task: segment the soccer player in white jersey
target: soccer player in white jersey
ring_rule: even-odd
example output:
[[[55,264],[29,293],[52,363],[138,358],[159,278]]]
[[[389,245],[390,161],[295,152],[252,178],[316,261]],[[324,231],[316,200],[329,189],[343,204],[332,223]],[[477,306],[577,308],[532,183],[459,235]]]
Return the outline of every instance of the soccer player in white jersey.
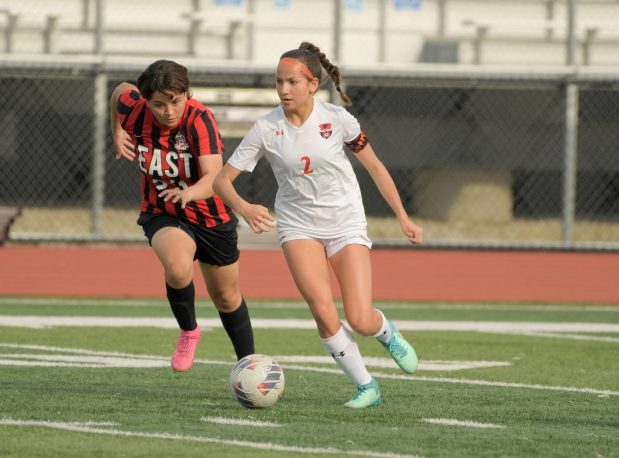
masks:
[[[344,145],[352,149],[355,156],[367,170],[380,192],[395,214],[406,237],[414,244],[422,243],[423,230],[409,219],[392,178],[369,144],[356,119],[342,107],[316,100],[314,94],[320,86],[323,68],[332,80],[343,101],[350,105],[350,100],[340,87],[340,72],[314,44],[303,42],[300,47],[282,54],[276,70],[276,89],[282,104],[256,121],[212,184],[216,193],[246,221],[253,231],[260,234],[274,227],[275,220],[264,206],[247,202],[236,192],[233,183],[242,171],[252,172],[263,154],[270,163],[278,184],[275,205],[278,235],[289,269],[298,288],[311,309],[322,343],[343,371],[357,387],[356,393],[345,405],[352,408],[361,408],[378,405],[382,400],[377,381],[368,373],[352,333],[341,323],[330,285],[329,263],[334,270],[340,287],[346,320],[353,331],[362,336],[374,336],[388,351],[404,372],[411,373],[417,369],[417,357],[413,348],[382,313],[372,305],[371,269],[370,254],[371,242],[367,235],[367,224],[359,186],[351,164],[344,151]]]

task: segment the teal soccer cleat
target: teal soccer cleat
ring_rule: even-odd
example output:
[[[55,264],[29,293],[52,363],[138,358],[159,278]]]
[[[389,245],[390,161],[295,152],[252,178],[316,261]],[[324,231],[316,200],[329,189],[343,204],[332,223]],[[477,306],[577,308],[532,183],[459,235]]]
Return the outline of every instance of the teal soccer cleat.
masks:
[[[387,321],[391,329],[391,337],[387,343],[381,342],[381,343],[390,354],[394,360],[403,371],[410,374],[416,371],[418,366],[418,359],[414,349],[400,334],[391,321]]]
[[[353,398],[344,405],[347,407],[356,409],[379,405],[382,399],[377,382],[373,377],[370,382],[366,384],[358,386],[356,394],[352,397]]]

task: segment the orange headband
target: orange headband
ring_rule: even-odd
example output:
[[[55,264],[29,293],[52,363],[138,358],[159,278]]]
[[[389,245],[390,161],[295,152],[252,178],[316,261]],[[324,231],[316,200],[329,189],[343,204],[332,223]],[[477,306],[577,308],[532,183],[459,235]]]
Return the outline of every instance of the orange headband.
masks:
[[[311,80],[318,77],[314,76],[305,64],[301,61],[297,59],[293,58],[286,57],[281,59],[280,60],[280,64],[288,65],[291,66],[295,66],[299,65],[301,70],[303,74],[309,78]]]

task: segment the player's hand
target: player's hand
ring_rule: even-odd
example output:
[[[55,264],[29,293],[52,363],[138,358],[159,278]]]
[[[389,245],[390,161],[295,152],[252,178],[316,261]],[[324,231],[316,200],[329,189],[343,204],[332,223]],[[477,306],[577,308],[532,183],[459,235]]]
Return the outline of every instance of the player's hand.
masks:
[[[410,219],[406,218],[400,221],[401,228],[404,234],[412,244],[419,244],[423,242],[423,229],[415,223],[413,223]]]
[[[172,188],[161,191],[157,196],[161,198],[166,202],[170,200],[174,203],[181,202],[181,208],[185,208],[187,203],[191,202],[193,199],[193,193],[189,187],[184,189],[180,188]]]
[[[117,129],[113,134],[115,147],[115,157],[117,160],[122,157],[132,162],[136,155],[135,152],[135,148],[131,137],[125,130],[121,129]]]
[[[266,207],[256,204],[248,204],[238,211],[240,214],[253,231],[258,234],[264,233],[269,231],[275,227],[275,218],[271,215]]]

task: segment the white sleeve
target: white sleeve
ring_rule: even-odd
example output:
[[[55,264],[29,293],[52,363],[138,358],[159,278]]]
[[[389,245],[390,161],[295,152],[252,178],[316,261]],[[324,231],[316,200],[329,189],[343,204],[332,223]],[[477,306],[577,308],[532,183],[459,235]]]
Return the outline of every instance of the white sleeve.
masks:
[[[263,143],[258,124],[257,121],[252,128],[248,132],[227,162],[232,166],[243,171],[252,172],[263,154],[262,151]]]
[[[340,119],[342,124],[343,138],[344,142],[348,143],[354,140],[359,136],[361,132],[361,128],[359,123],[357,119],[344,108],[340,106]]]

